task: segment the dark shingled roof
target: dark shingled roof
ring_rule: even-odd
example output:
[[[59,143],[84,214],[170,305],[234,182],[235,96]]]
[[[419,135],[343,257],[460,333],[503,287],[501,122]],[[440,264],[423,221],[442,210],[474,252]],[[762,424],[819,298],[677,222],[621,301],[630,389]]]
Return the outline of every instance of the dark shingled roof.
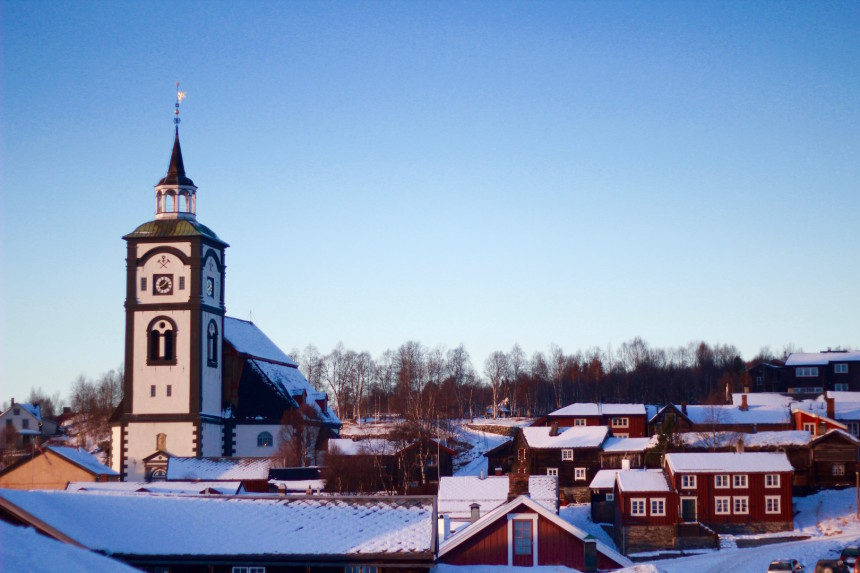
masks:
[[[186,176],[178,135],[178,125],[175,132],[175,139],[167,175],[159,181],[157,185],[187,185],[194,186],[193,181]]]
[[[226,245],[212,230],[195,220],[183,219],[163,219],[150,221],[139,226],[134,231],[123,237],[124,239],[143,238],[182,237],[202,236],[217,241]]]

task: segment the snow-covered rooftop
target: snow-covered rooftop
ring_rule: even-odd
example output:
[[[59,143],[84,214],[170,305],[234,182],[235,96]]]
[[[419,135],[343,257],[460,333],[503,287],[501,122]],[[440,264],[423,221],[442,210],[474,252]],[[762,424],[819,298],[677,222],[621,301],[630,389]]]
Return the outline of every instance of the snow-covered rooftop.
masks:
[[[266,360],[274,361],[296,366],[295,362],[275,345],[254,323],[230,317],[224,317],[224,337],[238,352]]]
[[[646,413],[644,404],[620,404],[598,403],[575,403],[564,407],[549,414],[550,417],[561,416],[588,416],[611,415],[643,415]]]
[[[438,515],[448,515],[455,519],[469,519],[471,515],[471,503],[479,503],[481,516],[508,501],[509,489],[509,476],[493,476],[482,478],[478,476],[441,477],[438,493]],[[554,476],[530,476],[529,481],[529,494],[531,498],[553,512],[558,511],[558,478]]]
[[[632,469],[630,470],[619,470],[616,475],[616,479],[620,490],[626,492],[667,492],[671,491],[669,484],[663,471],[659,469]]]
[[[743,396],[747,395],[747,402],[749,405],[782,407],[786,407],[790,404],[795,401],[795,398],[789,395],[772,392],[758,392],[754,393],[732,393],[732,402],[734,406],[740,406],[743,400]]]
[[[430,555],[433,550],[434,513],[432,497],[274,497],[264,498],[245,496],[231,497],[87,494],[53,491],[0,490],[0,497],[93,550],[120,555],[188,555],[231,556],[274,555],[368,557],[376,555]],[[224,535],[225,527],[242,534]]]
[[[96,571],[103,573],[139,573],[139,570],[105,556],[68,544],[60,542],[38,533],[33,528],[16,526],[0,521],[0,567],[5,571],[13,572],[44,573],[51,571],[62,571],[66,573],[89,573]]]
[[[238,458],[207,458],[185,457],[172,457],[168,459],[167,474],[167,480],[173,481],[178,480],[222,481],[231,480],[267,480],[270,467],[272,463],[272,458],[254,458],[250,457]]]
[[[743,473],[784,472],[794,471],[785,453],[755,452],[745,452],[743,453],[670,453],[665,455],[665,462],[674,473],[683,472],[718,473],[722,472]]]
[[[550,436],[551,427],[530,427],[522,429],[525,439],[530,447],[538,449],[572,448],[593,448],[600,447],[608,435],[609,428],[605,426],[574,426],[576,427],[560,428],[557,436]]]
[[[49,446],[48,449],[52,452],[88,471],[95,475],[104,476],[119,476],[120,474],[111,468],[106,466],[98,461],[95,457],[87,452],[80,450],[76,448],[60,446]]]
[[[589,485],[589,488],[594,489],[609,489],[614,487],[616,473],[623,471],[619,469],[604,469],[598,471]]]
[[[646,438],[628,438],[608,437],[602,445],[602,451],[610,453],[619,453],[626,452],[643,451],[649,447],[656,441],[654,437]]]
[[[690,448],[733,447],[737,444],[738,439],[742,439],[746,448],[782,447],[787,446],[804,446],[809,444],[811,434],[807,431],[791,431],[766,431],[754,433],[721,432],[712,433],[688,432],[679,434],[679,439]]]
[[[786,366],[790,367],[802,365],[826,365],[830,363],[847,362],[855,362],[860,361],[860,351],[834,351],[832,352],[804,353],[792,353],[785,362]]]
[[[213,491],[222,495],[236,495],[243,491],[242,485],[240,481],[230,482],[205,482],[201,481],[189,482],[177,481],[171,482],[161,481],[153,482],[71,482],[66,486],[66,491],[75,492],[85,492],[96,493],[100,492],[117,493],[130,493],[186,494],[190,495]]]
[[[712,425],[751,424],[791,424],[791,416],[787,406],[752,404],[748,404],[748,410],[742,410],[740,406],[730,405],[688,405],[686,415],[694,424],[707,426]]]

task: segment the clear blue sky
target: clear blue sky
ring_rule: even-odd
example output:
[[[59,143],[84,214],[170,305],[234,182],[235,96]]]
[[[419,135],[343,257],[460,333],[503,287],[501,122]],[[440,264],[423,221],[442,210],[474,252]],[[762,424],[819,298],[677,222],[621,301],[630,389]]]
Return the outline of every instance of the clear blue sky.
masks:
[[[22,398],[32,385],[65,394],[78,373],[94,377],[123,361],[125,234],[153,217],[153,186],[166,172],[172,140],[175,81],[189,94],[182,110],[181,138],[187,172],[198,186],[198,218],[231,244],[227,258],[227,313],[254,320],[286,351],[313,343],[325,354],[337,343],[376,354],[412,339],[429,346],[465,344],[479,370],[487,354],[518,342],[530,354],[556,343],[568,352],[642,337],[654,346],[673,347],[695,340],[735,344],[748,359],[766,344],[777,350],[789,342],[810,351],[838,345],[860,347],[860,2],[564,2],[4,2],[2,9],[2,191],[0,211],[0,399]]]

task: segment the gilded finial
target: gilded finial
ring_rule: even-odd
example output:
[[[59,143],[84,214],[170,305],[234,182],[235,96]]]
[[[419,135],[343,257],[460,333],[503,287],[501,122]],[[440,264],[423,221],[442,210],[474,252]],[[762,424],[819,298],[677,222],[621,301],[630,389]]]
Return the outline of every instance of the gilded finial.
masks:
[[[181,120],[179,116],[180,112],[180,105],[183,99],[187,97],[187,93],[179,91],[180,82],[177,82],[176,85],[177,96],[175,105],[174,118],[174,124],[178,126]]]

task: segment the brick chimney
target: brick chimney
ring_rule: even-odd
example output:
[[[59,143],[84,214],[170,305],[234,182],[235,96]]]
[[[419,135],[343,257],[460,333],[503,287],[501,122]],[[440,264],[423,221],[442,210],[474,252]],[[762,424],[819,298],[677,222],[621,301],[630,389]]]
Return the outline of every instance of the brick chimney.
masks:
[[[553,421],[550,428],[549,435],[550,436],[558,436],[559,432],[559,430],[558,421]]]
[[[525,475],[509,474],[509,487],[508,502],[520,495],[528,494],[529,490],[529,476]]]
[[[503,468],[501,467],[495,467],[494,472],[495,470],[495,476],[502,476],[503,474]]]
[[[480,505],[477,503],[473,503],[470,505],[471,515],[471,523],[476,522],[480,517]]]
[[[827,417],[831,418],[835,418],[835,397],[826,397]]]
[[[749,408],[748,403],[748,399],[747,394],[743,394],[741,398],[742,398],[740,409],[742,411],[748,411]]]

